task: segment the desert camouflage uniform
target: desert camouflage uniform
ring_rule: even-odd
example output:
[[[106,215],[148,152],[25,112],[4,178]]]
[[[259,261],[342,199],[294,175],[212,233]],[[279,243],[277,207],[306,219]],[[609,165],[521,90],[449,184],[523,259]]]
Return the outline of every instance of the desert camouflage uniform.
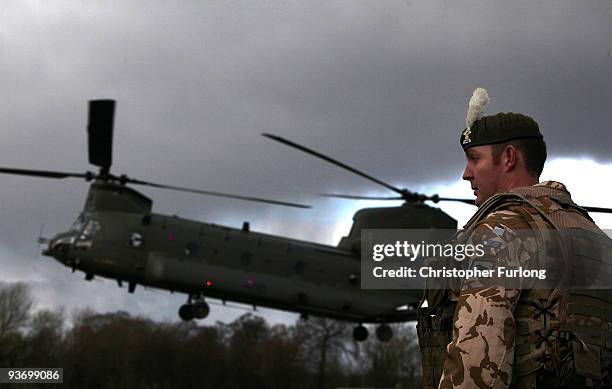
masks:
[[[428,290],[427,295],[429,307],[422,310],[418,330],[423,366],[423,383],[425,388],[495,388],[612,387],[609,376],[612,363],[612,293],[608,290],[582,290],[562,288],[546,289],[532,288],[527,284],[519,286],[497,279],[470,279],[449,290]],[[550,181],[530,187],[512,189],[512,193],[494,196],[482,205],[456,241],[466,243],[484,243],[486,256],[465,261],[467,267],[488,267],[565,269],[562,257],[564,250],[568,250],[565,240],[577,241],[573,237],[560,239],[558,234],[549,233],[556,228],[577,230],[588,233],[584,252],[595,247],[605,261],[610,259],[610,241],[582,210],[573,204],[569,194],[562,184]],[[602,275],[612,267],[587,270]],[[589,286],[597,280],[588,279]]]

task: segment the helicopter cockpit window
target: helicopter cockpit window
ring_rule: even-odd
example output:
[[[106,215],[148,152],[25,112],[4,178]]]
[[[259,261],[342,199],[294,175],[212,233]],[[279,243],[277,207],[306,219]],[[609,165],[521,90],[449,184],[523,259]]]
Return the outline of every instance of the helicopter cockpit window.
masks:
[[[100,229],[100,223],[96,220],[88,220],[82,232],[81,237],[84,238],[89,238],[95,236]]]
[[[69,230],[69,232],[78,232],[84,227],[85,223],[85,221],[82,216],[79,216],[72,225]]]

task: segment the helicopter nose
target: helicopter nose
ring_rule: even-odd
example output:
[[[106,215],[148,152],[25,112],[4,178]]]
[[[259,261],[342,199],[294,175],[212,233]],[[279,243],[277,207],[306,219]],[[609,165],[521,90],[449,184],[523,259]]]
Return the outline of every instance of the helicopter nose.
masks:
[[[43,250],[42,254],[46,256],[54,257],[64,263],[63,256],[68,253],[68,251],[74,243],[75,239],[74,235],[61,234],[57,236],[48,240],[48,245],[47,249]]]

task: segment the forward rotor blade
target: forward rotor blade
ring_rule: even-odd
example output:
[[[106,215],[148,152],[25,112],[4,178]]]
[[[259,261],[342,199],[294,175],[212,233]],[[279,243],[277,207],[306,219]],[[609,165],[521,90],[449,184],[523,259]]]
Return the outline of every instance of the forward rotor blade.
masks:
[[[0,168],[0,173],[6,174],[19,175],[31,176],[48,178],[61,179],[71,177],[83,178],[87,179],[91,176],[86,173],[81,173],[59,172],[55,171],[35,170],[24,169],[4,168]]]
[[[272,204],[300,208],[310,208],[312,206],[295,203],[273,200],[261,198],[245,196],[236,195],[219,192],[207,191],[189,188],[175,186],[165,185],[149,182],[129,178],[125,178],[125,182],[140,185],[148,186],[157,188],[174,190],[187,192],[207,195],[251,201]]]
[[[319,195],[324,197],[341,198],[347,199],[368,200],[403,200],[403,197],[399,196],[389,197],[391,196],[365,196],[353,195],[339,194],[334,194],[324,193]]]
[[[304,152],[315,156],[358,175],[369,180],[385,187],[401,195],[405,195],[405,191],[402,190],[384,182],[345,164],[325,155],[313,150],[281,137],[271,134],[265,133],[261,134],[266,137],[287,145],[295,148]]]
[[[101,167],[104,172],[108,172],[112,163],[113,127],[115,104],[115,100],[93,100],[89,102],[88,128],[88,146],[89,162],[94,165]]]

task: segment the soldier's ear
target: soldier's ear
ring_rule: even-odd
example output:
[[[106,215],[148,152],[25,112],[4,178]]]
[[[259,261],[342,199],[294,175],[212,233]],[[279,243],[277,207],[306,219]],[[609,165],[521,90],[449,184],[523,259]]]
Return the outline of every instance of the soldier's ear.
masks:
[[[513,145],[509,143],[504,149],[501,155],[501,165],[503,166],[505,173],[513,170],[517,167],[518,159],[520,158],[519,154],[519,150]]]

